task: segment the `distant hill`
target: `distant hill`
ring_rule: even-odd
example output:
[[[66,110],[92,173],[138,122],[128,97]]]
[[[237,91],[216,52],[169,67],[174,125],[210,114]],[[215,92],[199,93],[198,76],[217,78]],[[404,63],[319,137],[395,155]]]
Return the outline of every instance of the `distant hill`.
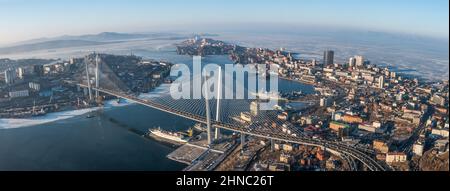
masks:
[[[132,34],[124,33],[106,32],[102,32],[104,33],[86,35],[76,36],[65,36],[59,37],[60,39],[67,40],[81,40],[92,41],[103,42],[118,41],[135,39],[139,39],[150,38],[151,36],[147,34]]]
[[[57,37],[49,38],[42,38],[30,40],[19,42],[14,44],[14,46],[18,45],[39,43],[49,41],[66,40],[79,40],[84,41],[107,42],[122,41],[133,40],[137,40],[161,38],[173,38],[180,37],[180,35],[173,33],[141,33],[143,34],[135,33],[127,33],[107,32],[101,32],[103,33],[95,34],[80,35],[78,36],[66,35]]]
[[[81,40],[51,40],[53,41],[48,41],[35,43],[18,45],[7,47],[0,48],[0,54],[7,54],[25,52],[40,50],[44,50],[62,48],[75,47],[86,46],[90,46],[108,44],[112,42],[100,42]]]
[[[136,40],[178,40],[188,38],[188,36],[181,35],[173,33],[144,33],[146,34],[128,33],[105,32],[97,34],[92,34],[76,36],[70,36],[68,35],[50,38],[42,38],[19,42],[11,45],[7,46],[0,47],[0,54],[6,54],[21,53],[30,51],[43,50],[48,50],[61,48],[65,48],[87,46],[103,45],[104,44],[117,43]]]

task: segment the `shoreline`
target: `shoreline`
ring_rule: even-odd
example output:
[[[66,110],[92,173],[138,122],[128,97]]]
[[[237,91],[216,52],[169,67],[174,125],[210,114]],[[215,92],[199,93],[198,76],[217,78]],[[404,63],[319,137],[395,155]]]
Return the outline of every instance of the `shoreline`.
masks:
[[[118,103],[113,99],[105,101],[105,106],[100,106],[80,109],[61,111],[48,113],[43,116],[39,116],[28,118],[0,118],[0,130],[7,129],[12,129],[29,127],[33,126],[42,125],[50,123],[69,119],[87,114],[102,109],[111,109],[119,107],[128,106],[136,103],[126,100],[125,103]],[[150,92],[140,94],[139,97],[144,99],[147,98],[158,97],[165,93],[169,92],[170,85],[166,84],[162,84]]]
[[[297,80],[285,77],[280,77],[279,75],[279,79],[281,79],[294,82],[300,83],[302,84],[316,86],[317,84],[318,83],[306,82],[308,81]]]
[[[114,100],[110,100],[105,103],[105,106],[99,107],[94,107],[79,109],[62,111],[47,113],[47,115],[28,118],[0,118],[0,130],[5,129],[12,129],[28,127],[47,124],[50,123],[69,119],[80,116],[103,109],[108,109],[129,105],[131,104],[127,103],[118,105],[114,104]]]

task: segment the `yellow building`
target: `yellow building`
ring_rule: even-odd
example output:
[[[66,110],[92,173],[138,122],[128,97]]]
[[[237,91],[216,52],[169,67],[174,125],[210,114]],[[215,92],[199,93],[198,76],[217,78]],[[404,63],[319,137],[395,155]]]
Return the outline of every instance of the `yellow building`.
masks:
[[[379,140],[374,140],[373,143],[373,148],[378,151],[385,154],[389,152],[389,148],[387,144],[387,143],[384,142]]]
[[[330,122],[330,127],[329,125],[330,129],[332,129],[334,131],[339,132],[340,129],[349,128],[349,125],[342,123],[336,122],[332,121],[334,122]]]
[[[363,119],[361,117],[357,116],[348,115],[344,115],[342,118],[343,121],[347,123],[362,123],[363,121]]]

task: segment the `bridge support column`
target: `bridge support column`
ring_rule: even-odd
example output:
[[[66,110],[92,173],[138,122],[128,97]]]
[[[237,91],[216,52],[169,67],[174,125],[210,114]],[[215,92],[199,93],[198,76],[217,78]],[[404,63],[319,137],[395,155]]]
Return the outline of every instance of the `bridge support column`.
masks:
[[[217,140],[220,138],[220,129],[219,128],[215,128],[215,134],[214,139]]]
[[[245,134],[243,133],[241,133],[240,141],[241,143],[241,150],[243,153],[245,146]]]
[[[270,139],[270,146],[272,153],[275,149],[275,147],[273,139]]]

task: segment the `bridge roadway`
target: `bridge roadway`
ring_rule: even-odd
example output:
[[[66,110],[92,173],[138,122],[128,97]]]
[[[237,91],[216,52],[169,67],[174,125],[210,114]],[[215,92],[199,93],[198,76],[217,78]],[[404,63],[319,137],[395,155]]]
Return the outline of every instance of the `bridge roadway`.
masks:
[[[366,166],[370,171],[384,171],[387,169],[372,157],[373,151],[363,148],[357,148],[340,142],[323,140],[306,137],[299,137],[286,134],[277,134],[256,129],[251,130],[246,130],[234,125],[215,121],[211,121],[211,126],[215,128],[219,128],[242,133],[247,135],[269,139],[298,144],[312,146],[322,147],[332,151],[346,155],[356,159]],[[91,87],[94,91],[98,91],[107,94],[132,101],[133,102],[152,108],[188,119],[205,124],[206,122],[206,117],[200,116],[183,111],[161,104],[154,102],[155,101],[141,99],[123,92],[118,92],[100,88]],[[81,87],[88,88],[87,85],[76,84]]]

